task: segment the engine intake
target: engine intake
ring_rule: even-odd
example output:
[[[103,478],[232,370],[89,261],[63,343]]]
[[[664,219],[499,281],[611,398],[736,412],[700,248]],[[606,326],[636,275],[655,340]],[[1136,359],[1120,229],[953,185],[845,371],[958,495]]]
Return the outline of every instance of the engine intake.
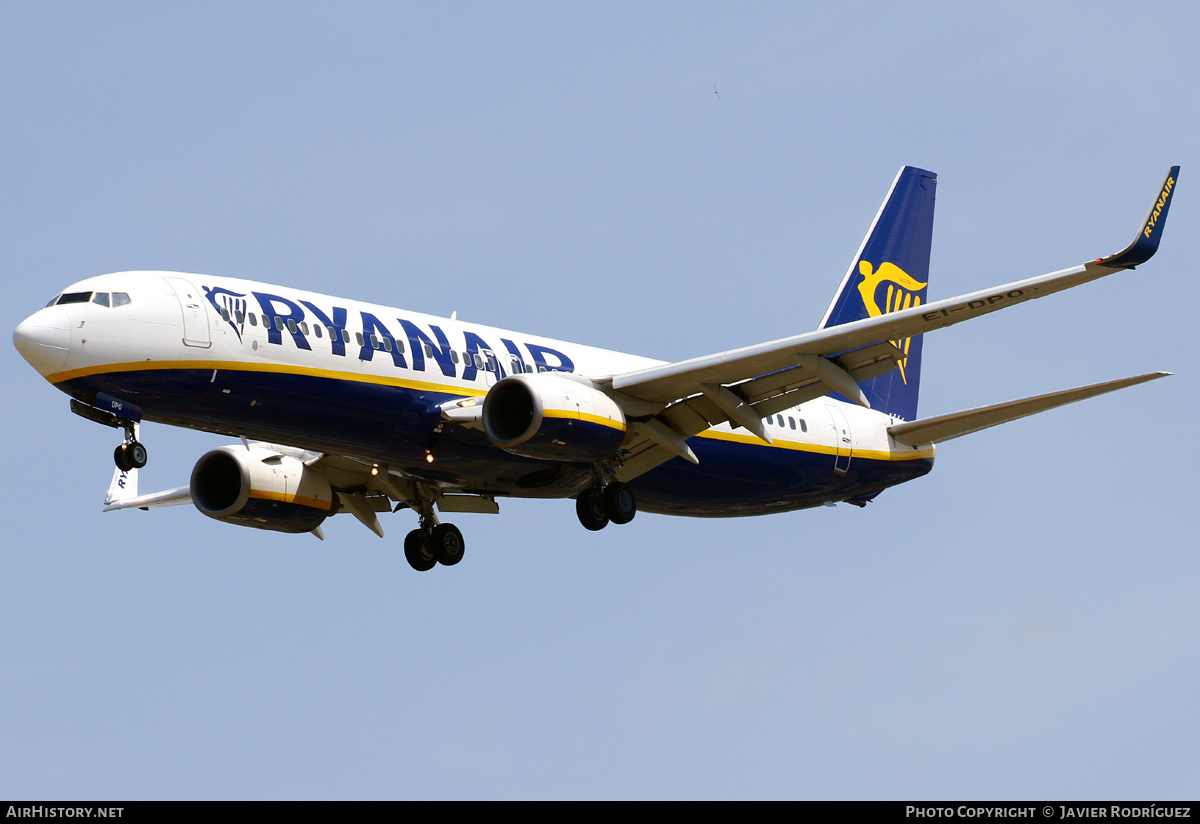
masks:
[[[292,533],[308,532],[318,527],[333,510],[333,493],[327,479],[295,457],[258,446],[249,449],[227,446],[210,451],[201,457],[193,469],[190,485],[193,503],[200,512],[217,520],[255,528]]]

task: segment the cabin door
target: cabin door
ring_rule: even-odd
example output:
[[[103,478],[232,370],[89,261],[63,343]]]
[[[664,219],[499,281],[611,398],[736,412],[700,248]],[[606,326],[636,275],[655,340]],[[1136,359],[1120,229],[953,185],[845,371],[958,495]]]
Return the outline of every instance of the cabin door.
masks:
[[[834,470],[840,474],[844,474],[848,471],[853,451],[853,445],[852,434],[844,411],[835,404],[825,404],[830,416],[833,429],[836,452]]]
[[[187,279],[167,276],[166,281],[171,287],[179,302],[183,318],[183,342],[188,346],[200,348],[210,348],[211,341],[206,307],[198,289]]]

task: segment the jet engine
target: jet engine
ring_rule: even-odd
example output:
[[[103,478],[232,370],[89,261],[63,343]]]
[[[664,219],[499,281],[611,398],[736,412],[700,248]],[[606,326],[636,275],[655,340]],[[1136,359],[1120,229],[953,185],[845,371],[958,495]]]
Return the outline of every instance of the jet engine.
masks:
[[[539,459],[590,462],[606,459],[614,454],[626,436],[626,420],[621,410],[609,396],[579,381],[551,372],[510,376],[498,381],[488,392],[484,400],[482,418],[485,432],[495,445],[513,454]]]
[[[308,467],[297,457],[255,444],[249,449],[233,446],[220,447],[203,455],[193,469],[190,484],[192,502],[201,513],[218,520],[254,528],[293,533],[307,532],[317,528],[335,507],[330,483],[321,473]]]

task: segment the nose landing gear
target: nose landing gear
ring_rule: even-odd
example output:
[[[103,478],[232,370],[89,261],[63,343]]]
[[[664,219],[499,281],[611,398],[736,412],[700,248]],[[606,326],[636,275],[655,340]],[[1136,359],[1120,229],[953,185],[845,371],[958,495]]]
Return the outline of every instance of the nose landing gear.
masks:
[[[112,428],[120,428],[124,430],[124,441],[114,450],[114,461],[118,469],[124,472],[145,467],[148,460],[148,453],[144,445],[139,442],[141,410],[136,406],[105,395],[99,395],[98,399],[105,401],[109,406],[120,411],[119,415],[105,409],[101,409],[85,403],[75,398],[71,398],[71,410],[82,417]]]

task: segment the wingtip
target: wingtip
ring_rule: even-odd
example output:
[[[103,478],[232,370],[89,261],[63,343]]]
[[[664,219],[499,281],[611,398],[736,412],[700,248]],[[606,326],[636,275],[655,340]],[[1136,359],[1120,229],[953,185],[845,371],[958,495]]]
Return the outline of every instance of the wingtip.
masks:
[[[1159,189],[1159,193],[1146,216],[1137,235],[1132,243],[1119,253],[1097,260],[1096,264],[1111,268],[1132,268],[1150,259],[1157,251],[1163,232],[1168,212],[1181,166],[1176,165],[1171,167],[1167,175]]]

